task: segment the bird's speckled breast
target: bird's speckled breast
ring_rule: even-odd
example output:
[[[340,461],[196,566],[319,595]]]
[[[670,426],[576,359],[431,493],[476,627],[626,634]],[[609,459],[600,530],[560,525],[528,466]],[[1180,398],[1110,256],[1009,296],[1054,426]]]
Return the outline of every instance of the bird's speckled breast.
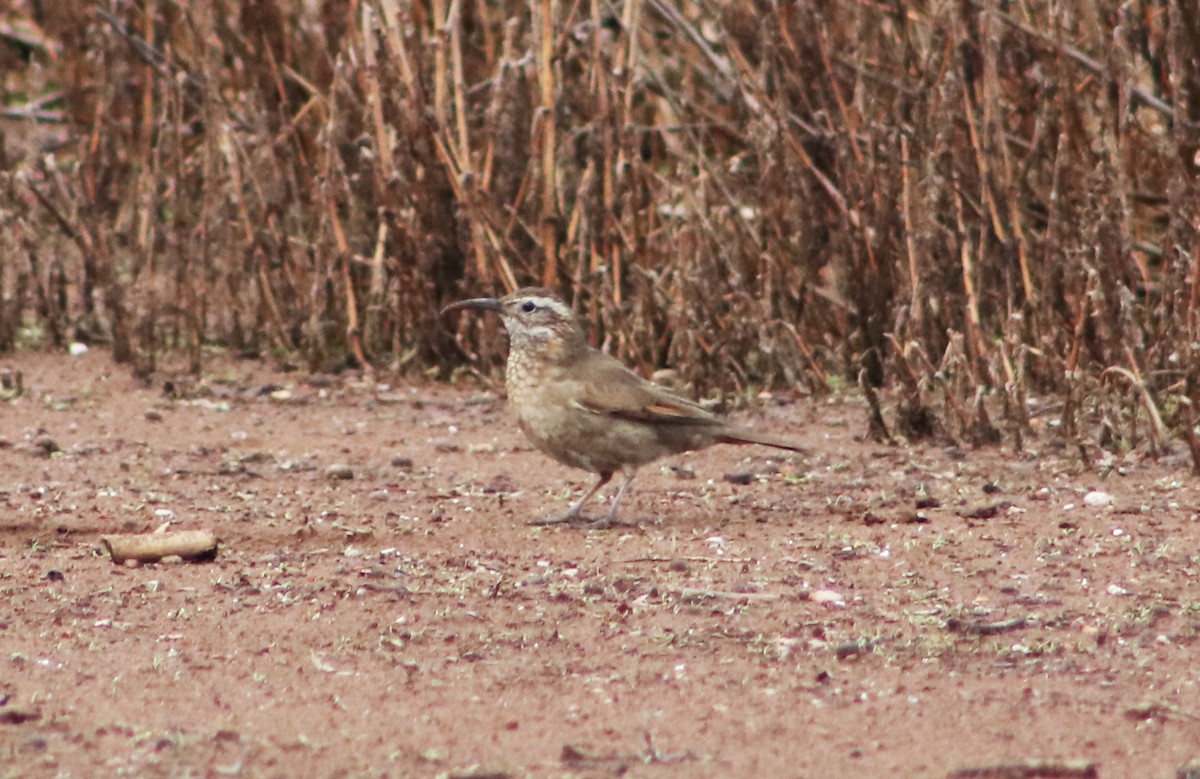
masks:
[[[596,431],[584,429],[600,422],[583,414],[571,406],[570,399],[577,391],[573,388],[574,380],[559,366],[529,360],[527,354],[510,354],[506,371],[506,381],[509,404],[516,414],[521,428],[529,440],[541,451],[563,464],[593,472],[616,469],[621,464],[609,462],[611,457],[593,457],[580,446],[581,441],[595,442]],[[538,375],[532,378],[529,371],[536,371]]]

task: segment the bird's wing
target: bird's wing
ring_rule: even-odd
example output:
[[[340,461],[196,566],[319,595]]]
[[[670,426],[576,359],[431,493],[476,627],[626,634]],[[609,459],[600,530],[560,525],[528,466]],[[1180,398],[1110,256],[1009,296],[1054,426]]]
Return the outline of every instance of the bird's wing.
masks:
[[[722,425],[721,421],[696,403],[678,396],[666,389],[639,376],[614,359],[599,352],[592,352],[585,359],[587,364],[579,373],[588,377],[575,401],[577,407],[589,412],[618,419],[644,422]]]

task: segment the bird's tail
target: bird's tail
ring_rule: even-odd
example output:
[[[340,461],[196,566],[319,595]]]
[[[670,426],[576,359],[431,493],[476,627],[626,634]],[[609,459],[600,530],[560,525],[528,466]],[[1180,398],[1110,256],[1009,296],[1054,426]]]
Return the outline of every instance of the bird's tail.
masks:
[[[773,435],[739,427],[726,427],[718,440],[722,443],[739,444],[758,444],[797,452],[803,454],[810,454],[809,450],[798,443]]]

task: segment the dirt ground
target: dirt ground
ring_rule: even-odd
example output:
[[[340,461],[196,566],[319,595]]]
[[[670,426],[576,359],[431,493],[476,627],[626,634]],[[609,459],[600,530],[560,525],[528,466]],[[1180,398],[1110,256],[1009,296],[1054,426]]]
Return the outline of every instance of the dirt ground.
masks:
[[[813,450],[808,458],[758,447],[719,447],[643,469],[622,511],[629,527],[530,527],[526,521],[561,511],[591,477],[550,462],[524,442],[496,387],[423,384],[390,386],[272,371],[261,363],[227,363],[201,383],[142,386],[100,350],[76,357],[23,353],[0,361],[23,376],[24,393],[0,407],[0,777],[366,777],[854,777],[1033,776],[1176,777],[1200,760],[1200,501],[1181,450],[1154,461],[1134,455],[1082,464],[1077,452],[1036,435],[1023,453],[938,446],[894,447],[861,441],[867,415],[859,398],[767,399],[738,420],[796,438]],[[169,522],[173,529],[209,529],[221,540],[213,562],[116,566],[101,549],[100,535],[147,531]]]

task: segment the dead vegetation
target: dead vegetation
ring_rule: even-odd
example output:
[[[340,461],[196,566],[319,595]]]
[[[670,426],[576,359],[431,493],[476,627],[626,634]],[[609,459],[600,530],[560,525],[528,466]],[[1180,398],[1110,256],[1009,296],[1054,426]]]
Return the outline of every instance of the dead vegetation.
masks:
[[[1200,22],[1180,0],[910,4],[674,0],[399,3],[395,0],[182,4],[165,0],[41,5],[20,0],[0,14],[0,68],[5,74],[0,176],[0,349],[73,340],[110,342],[116,356],[148,376],[162,354],[183,354],[198,372],[208,348],[299,356],[309,367],[448,368],[468,354],[495,361],[500,339],[467,323],[456,335],[435,314],[447,300],[534,283],[560,289],[595,322],[594,336],[611,351],[646,370],[673,364],[698,393],[784,385],[815,392],[858,381],[901,389],[899,432],[1019,446],[1031,416],[1049,409],[1066,440],[1081,447],[1158,449],[1176,435],[1192,447],[1200,322],[1200,195]]]

